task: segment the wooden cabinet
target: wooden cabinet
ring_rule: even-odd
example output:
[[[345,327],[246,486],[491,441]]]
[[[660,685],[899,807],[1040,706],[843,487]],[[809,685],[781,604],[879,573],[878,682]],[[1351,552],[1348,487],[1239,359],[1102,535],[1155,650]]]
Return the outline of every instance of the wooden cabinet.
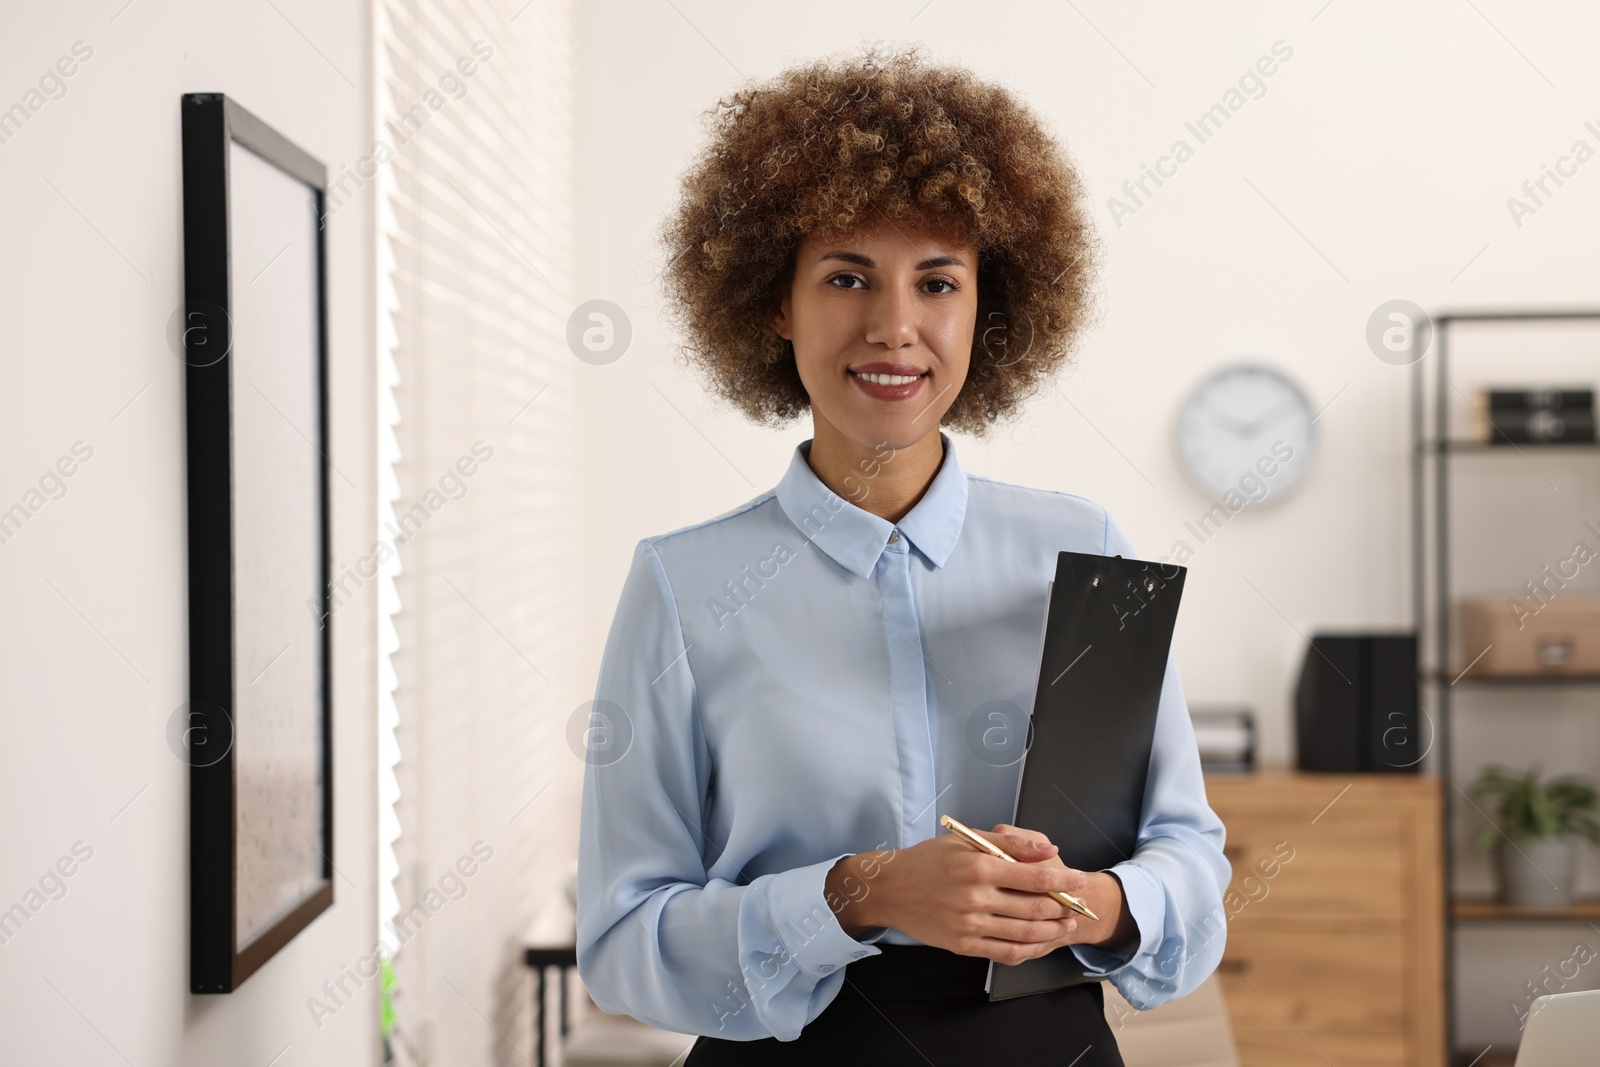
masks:
[[[1253,775],[1207,778],[1208,799],[1227,827],[1225,851],[1234,868],[1224,905],[1229,915],[1226,951],[1219,972],[1243,1067],[1365,1067],[1445,1067],[1443,940],[1439,783],[1433,776],[1327,775],[1267,772]]]

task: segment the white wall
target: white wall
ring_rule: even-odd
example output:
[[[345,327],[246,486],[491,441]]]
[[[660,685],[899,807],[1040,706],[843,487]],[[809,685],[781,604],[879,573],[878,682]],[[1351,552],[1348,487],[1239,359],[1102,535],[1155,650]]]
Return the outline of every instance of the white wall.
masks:
[[[1506,202],[1581,139],[1600,150],[1600,74],[1591,60],[1600,37],[1600,11],[1573,0],[1528,7],[1505,2],[1389,4],[1346,0],[1218,5],[1015,2],[975,6],[950,0],[754,5],[715,0],[603,0],[584,6],[580,299],[609,298],[632,314],[636,339],[622,362],[589,371],[596,394],[589,474],[594,484],[592,642],[596,658],[636,539],[707,518],[772,487],[810,423],[775,434],[715,405],[673,360],[674,340],[657,315],[655,227],[674,201],[677,178],[702,143],[700,113],[741,81],[868,40],[915,41],[1015,88],[1039,110],[1079,162],[1108,253],[1103,321],[1060,386],[988,442],[959,438],[965,467],[999,479],[1088,495],[1113,511],[1143,555],[1163,556],[1180,537],[1196,548],[1174,647],[1191,703],[1243,703],[1257,709],[1263,762],[1292,764],[1291,688],[1313,631],[1410,626],[1407,369],[1380,362],[1363,340],[1367,317],[1383,302],[1404,297],[1427,309],[1600,303],[1600,162],[1591,160],[1518,226]],[[1321,459],[1300,494],[1275,509],[1241,513],[1204,546],[1184,531],[1211,504],[1180,477],[1170,429],[1185,392],[1209,370],[1244,356],[1284,367],[1321,407]],[[1468,933],[1462,1038],[1508,1045],[1517,1035],[1506,997],[1571,952],[1573,929]],[[1528,724],[1514,707],[1467,715],[1480,740],[1457,751],[1459,774],[1469,775],[1483,759],[1543,760],[1549,770],[1600,769],[1592,689]],[[1265,86],[1147,202],[1118,226],[1106,202],[1187,133],[1185,128],[1279,40],[1294,50]],[[1506,574],[1532,577],[1580,532],[1573,522],[1541,539],[1510,538],[1522,555],[1501,560]],[[1488,865],[1463,856],[1463,887],[1487,892]],[[1480,373],[1513,380],[1538,373],[1504,357]],[[1591,341],[1576,366],[1595,379],[1600,364]],[[1593,487],[1592,468],[1570,468],[1568,488]],[[1585,857],[1583,888],[1600,885],[1600,865]],[[1487,526],[1527,520],[1491,509]],[[1577,512],[1600,519],[1593,491]]]
[[[10,1063],[177,1065],[377,1063],[376,982],[317,1029],[305,1002],[371,948],[375,938],[374,620],[370,589],[334,616],[336,904],[230,996],[188,994],[188,772],[164,739],[168,718],[187,698],[184,365],[166,345],[167,319],[182,302],[181,93],[222,90],[334,169],[370,149],[369,16],[366,3],[275,0],[273,4],[111,2],[10,6],[0,20],[0,108],[10,108],[78,40],[92,50],[59,97],[44,104],[0,150],[0,199],[5,205],[0,287],[0,499],[9,508],[79,439],[94,454],[0,551],[0,724],[0,803],[5,831],[0,860],[0,908],[16,903],[79,840],[93,856],[0,952],[0,1058]],[[341,210],[328,229],[333,463],[351,480],[332,479],[334,558],[357,559],[374,540],[375,460],[370,203]]]

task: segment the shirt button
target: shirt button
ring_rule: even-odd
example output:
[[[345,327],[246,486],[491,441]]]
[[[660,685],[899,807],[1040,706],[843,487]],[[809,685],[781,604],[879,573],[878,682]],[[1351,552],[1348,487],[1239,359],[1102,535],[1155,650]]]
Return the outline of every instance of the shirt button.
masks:
[[[818,969],[820,974],[827,974],[834,970],[834,965],[830,964],[821,964]]]
[[[892,544],[897,543],[900,539],[900,535],[897,529],[892,531],[888,543]]]
[[[862,951],[857,951],[852,953],[851,954],[851,959],[859,959],[864,957],[866,953]]]

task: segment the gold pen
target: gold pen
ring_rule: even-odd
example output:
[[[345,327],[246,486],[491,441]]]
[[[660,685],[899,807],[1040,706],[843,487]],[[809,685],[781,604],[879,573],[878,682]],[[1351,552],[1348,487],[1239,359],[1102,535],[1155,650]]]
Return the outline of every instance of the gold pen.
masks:
[[[1006,852],[946,813],[940,817],[940,824],[968,844],[996,858],[1011,862],[1020,862]],[[1068,908],[1098,922],[1098,916],[1079,898],[1062,891],[1051,891],[1049,895]]]

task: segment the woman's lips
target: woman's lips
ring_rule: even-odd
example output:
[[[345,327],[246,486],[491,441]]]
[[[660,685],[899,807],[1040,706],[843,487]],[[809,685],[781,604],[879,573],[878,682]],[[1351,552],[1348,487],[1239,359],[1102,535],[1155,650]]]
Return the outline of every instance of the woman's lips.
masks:
[[[848,375],[858,388],[872,398],[891,401],[911,398],[921,390],[928,375],[926,371],[908,381],[897,384],[885,384],[881,379],[904,379],[907,375],[890,375],[872,374],[871,377],[881,381],[870,381],[854,371],[847,371]]]

